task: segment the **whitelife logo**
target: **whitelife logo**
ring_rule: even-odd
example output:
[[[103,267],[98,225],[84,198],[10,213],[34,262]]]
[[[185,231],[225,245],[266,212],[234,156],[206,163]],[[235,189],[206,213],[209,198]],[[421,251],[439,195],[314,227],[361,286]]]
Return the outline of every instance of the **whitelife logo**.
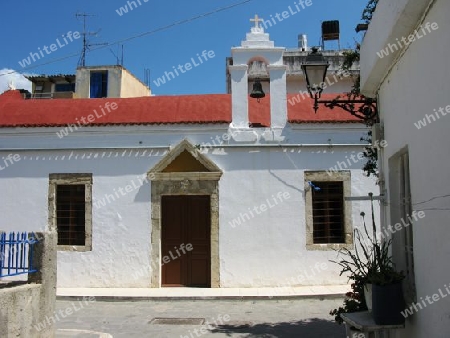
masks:
[[[123,6],[116,10],[116,12],[119,16],[123,16],[123,15],[128,13],[130,9],[130,11],[131,11],[137,8],[139,3],[139,6],[142,6],[141,0],[135,0],[137,1],[127,1],[127,3]],[[149,0],[142,0],[145,3],[149,2]]]
[[[19,154],[9,154],[9,155],[4,158],[3,157],[3,161],[4,167],[1,162],[0,165],[0,171],[1,171],[7,168],[17,162],[21,160],[21,158]]]
[[[388,144],[386,140],[381,140],[383,141],[376,140],[374,148],[370,148],[364,151],[356,153],[351,153],[350,158],[346,155],[344,161],[338,161],[336,165],[333,167],[331,167],[327,170],[326,171],[329,176],[332,176],[333,174],[343,170],[346,170],[352,167],[352,165],[357,163],[361,160],[363,160],[367,157],[363,154],[366,153],[370,156],[374,155],[375,150],[377,147],[384,148],[388,146]]]
[[[334,81],[330,80],[329,76],[328,75],[325,79],[326,82],[319,83],[319,87],[323,90],[324,90],[328,87],[330,87],[336,84],[344,78],[351,77],[351,73],[349,71],[345,70],[343,71],[338,71],[337,73],[332,75],[334,80]],[[298,94],[294,96],[290,99],[288,99],[289,105],[293,106],[301,102],[305,99],[305,98],[309,100],[310,96],[309,92],[304,90],[300,90]],[[316,85],[315,83],[314,86]]]
[[[212,330],[220,325],[223,325],[231,319],[229,315],[224,315],[223,318],[221,314],[220,313],[217,317],[217,321],[213,316],[212,318],[207,320],[205,324],[204,324],[198,329],[189,330],[189,335],[185,336],[180,334],[180,338],[192,338],[199,337],[202,335],[209,333],[208,330]]]
[[[130,183],[125,186],[117,188],[119,189],[113,188],[113,194],[107,194],[109,193],[104,194],[102,198],[94,201],[93,203],[96,209],[100,209],[110,203],[114,202],[118,199],[139,188],[145,183],[149,183],[149,179],[150,180],[154,179],[155,175],[156,174],[152,173],[147,177],[147,175],[142,176],[137,176],[138,183],[136,183],[134,179]]]
[[[300,274],[295,277],[292,277],[283,284],[277,283],[276,288],[271,289],[271,294],[267,296],[270,298],[279,295],[284,293],[281,289],[288,287],[292,287],[296,286],[301,285],[307,280],[313,280],[319,276],[322,272],[328,269],[328,265],[325,263],[315,263],[315,266],[310,266],[309,271],[310,269],[311,275],[306,269]]]
[[[420,26],[420,32],[418,28],[410,35],[408,37],[396,38],[397,43],[388,43],[387,47],[377,52],[378,57],[382,59],[382,58],[386,57],[390,54],[400,50],[417,40],[422,38],[433,31],[437,30],[439,27],[436,22],[431,23],[427,22],[424,26]],[[421,31],[423,35],[420,34]]]
[[[107,115],[107,113],[111,113],[111,110],[115,111],[118,107],[118,103],[112,102],[114,103],[106,102],[104,106],[105,107],[99,106],[101,113],[97,112],[97,108],[93,110],[93,114],[89,114],[88,116],[82,116],[80,119],[76,118],[76,124],[69,124],[58,132],[56,132],[57,136],[61,139],[64,137],[69,135],[69,132],[73,132],[76,131],[83,126],[85,126],[95,121],[97,117],[100,118]],[[105,112],[104,108],[108,111]]]
[[[56,43],[52,43],[50,46],[44,45],[42,49],[38,46],[38,52],[29,52],[30,56],[29,56],[21,61],[19,61],[19,65],[23,68],[31,65],[32,61],[35,62],[48,55],[58,50],[58,48],[62,48],[75,40],[79,39],[81,35],[78,31],[73,32],[69,31],[65,36],[63,33],[62,37],[65,44],[61,43],[59,38],[56,39]],[[45,51],[46,54],[42,53]]]
[[[254,206],[253,208],[248,208],[248,212],[240,213],[239,217],[235,218],[228,222],[231,226],[233,228],[240,225],[248,220],[249,221],[264,212],[276,206],[291,197],[289,192],[278,192],[276,196],[272,195],[272,201],[268,198],[264,201],[267,203],[263,203],[258,206]],[[255,211],[256,215],[252,212]]]
[[[172,65],[173,71],[166,71],[163,76],[158,78],[158,79],[153,81],[156,86],[159,87],[169,81],[191,70],[196,67],[197,67],[211,59],[215,57],[215,52],[211,50],[209,51],[204,50],[201,55],[197,53],[197,58],[198,64],[193,56],[190,60],[192,62],[188,62],[183,65],[179,64],[178,67]],[[180,70],[181,74],[177,71]]]
[[[441,116],[443,117],[450,113],[450,105],[445,106],[447,107],[441,107],[437,109],[434,109],[434,115],[432,114],[425,114],[425,118],[414,123],[415,127],[419,130],[424,127],[433,122],[435,122],[441,118]]]
[[[95,297],[89,296],[91,297],[83,297],[83,301],[78,301],[76,305],[74,301],[70,304],[73,306],[62,309],[53,312],[55,313],[51,317],[46,316],[44,321],[38,323],[34,325],[35,329],[39,332],[47,327],[49,327],[55,324],[63,318],[65,318],[85,308],[91,304],[96,301]]]
[[[164,265],[170,263],[170,262],[175,260],[182,256],[182,254],[186,254],[194,249],[192,244],[190,243],[186,244],[186,246],[183,242],[179,247],[180,248],[174,247],[175,251],[178,255],[176,257],[172,252],[172,250],[169,250],[169,255],[166,255],[161,258],[161,264],[151,261],[151,266],[152,270],[154,270],[158,269]],[[147,266],[143,266],[140,270],[135,271],[132,276],[135,280],[139,278],[144,277],[147,272],[148,272],[148,268]],[[182,253],[179,252],[181,251]]]
[[[438,301],[450,295],[450,291],[449,287],[446,283],[444,286],[446,292],[444,293],[440,287],[438,290],[439,293],[436,293],[431,296],[427,295],[425,298],[421,297],[420,296],[420,301],[416,303],[412,303],[412,304],[409,308],[402,311],[401,312],[401,313],[405,319],[406,318],[412,315],[416,312],[425,308],[429,305],[432,305],[433,303]]]
[[[294,1],[293,6],[294,4],[295,10],[290,4],[287,9],[278,14],[278,12],[274,15],[270,15],[270,19],[268,20],[261,19],[262,25],[262,27],[263,25],[265,30],[274,26],[278,23],[283,21],[299,13],[303,10],[313,5],[313,4],[312,0],[297,0],[299,1]]]

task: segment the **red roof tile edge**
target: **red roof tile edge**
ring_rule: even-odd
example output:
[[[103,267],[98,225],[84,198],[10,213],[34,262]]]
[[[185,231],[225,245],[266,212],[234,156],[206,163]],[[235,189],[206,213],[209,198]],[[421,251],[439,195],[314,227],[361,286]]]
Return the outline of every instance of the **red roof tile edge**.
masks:
[[[17,90],[9,90],[0,95],[0,127],[6,128],[19,127],[58,127],[70,125],[91,126],[136,125],[171,124],[228,124],[232,121],[231,107],[231,94],[180,95],[174,96],[159,96],[128,98],[78,99],[24,99],[21,93]],[[360,123],[361,121],[340,108],[330,109],[321,106],[316,115],[312,106],[313,102],[309,97],[304,98],[296,94],[289,94],[287,98],[288,116],[288,122],[296,124],[315,123]],[[260,101],[249,99],[249,119],[252,124],[264,126],[270,126],[270,94]],[[338,94],[325,94],[323,98],[334,99]],[[297,96],[296,100],[292,99]]]

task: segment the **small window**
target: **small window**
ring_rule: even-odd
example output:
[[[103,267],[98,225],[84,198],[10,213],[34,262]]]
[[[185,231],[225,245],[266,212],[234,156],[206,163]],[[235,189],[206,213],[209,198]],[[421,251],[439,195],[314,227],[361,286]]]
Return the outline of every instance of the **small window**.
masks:
[[[108,72],[106,71],[91,71],[90,76],[90,98],[103,98],[107,97],[107,86]]]
[[[85,251],[92,250],[92,174],[50,174],[49,179],[49,223],[51,228],[56,230],[58,235],[58,250],[73,251]]]
[[[344,228],[344,210],[343,187],[343,182],[312,182],[314,186],[318,187],[318,190],[313,189],[312,192],[313,216],[313,240],[314,244],[345,243]]]
[[[338,250],[344,248],[353,249],[353,241],[352,208],[351,201],[345,200],[345,196],[351,196],[351,172],[347,170],[333,172],[319,171],[305,171],[304,175],[305,191],[306,250]]]
[[[58,237],[58,245],[85,245],[85,185],[57,185],[56,200],[56,217]]]
[[[55,84],[55,92],[75,92],[75,83],[68,83],[66,84]]]

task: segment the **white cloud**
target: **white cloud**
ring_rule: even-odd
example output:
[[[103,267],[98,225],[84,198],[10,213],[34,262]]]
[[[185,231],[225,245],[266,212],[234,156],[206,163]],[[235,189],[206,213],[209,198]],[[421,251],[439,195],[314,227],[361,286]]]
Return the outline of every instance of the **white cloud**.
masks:
[[[32,83],[28,80],[21,74],[19,73],[15,73],[13,69],[3,68],[4,69],[0,69],[0,93],[2,93],[7,90],[9,89],[8,84],[12,82],[12,83],[16,89],[25,89],[31,92],[32,87]],[[2,74],[7,74],[5,75]]]

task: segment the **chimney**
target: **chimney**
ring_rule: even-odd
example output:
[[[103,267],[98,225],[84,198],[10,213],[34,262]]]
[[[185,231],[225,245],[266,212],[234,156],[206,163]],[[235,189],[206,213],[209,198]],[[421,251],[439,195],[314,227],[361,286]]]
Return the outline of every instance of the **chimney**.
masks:
[[[302,50],[303,51],[308,51],[307,40],[307,35],[305,34],[299,34],[298,37],[298,48]]]

